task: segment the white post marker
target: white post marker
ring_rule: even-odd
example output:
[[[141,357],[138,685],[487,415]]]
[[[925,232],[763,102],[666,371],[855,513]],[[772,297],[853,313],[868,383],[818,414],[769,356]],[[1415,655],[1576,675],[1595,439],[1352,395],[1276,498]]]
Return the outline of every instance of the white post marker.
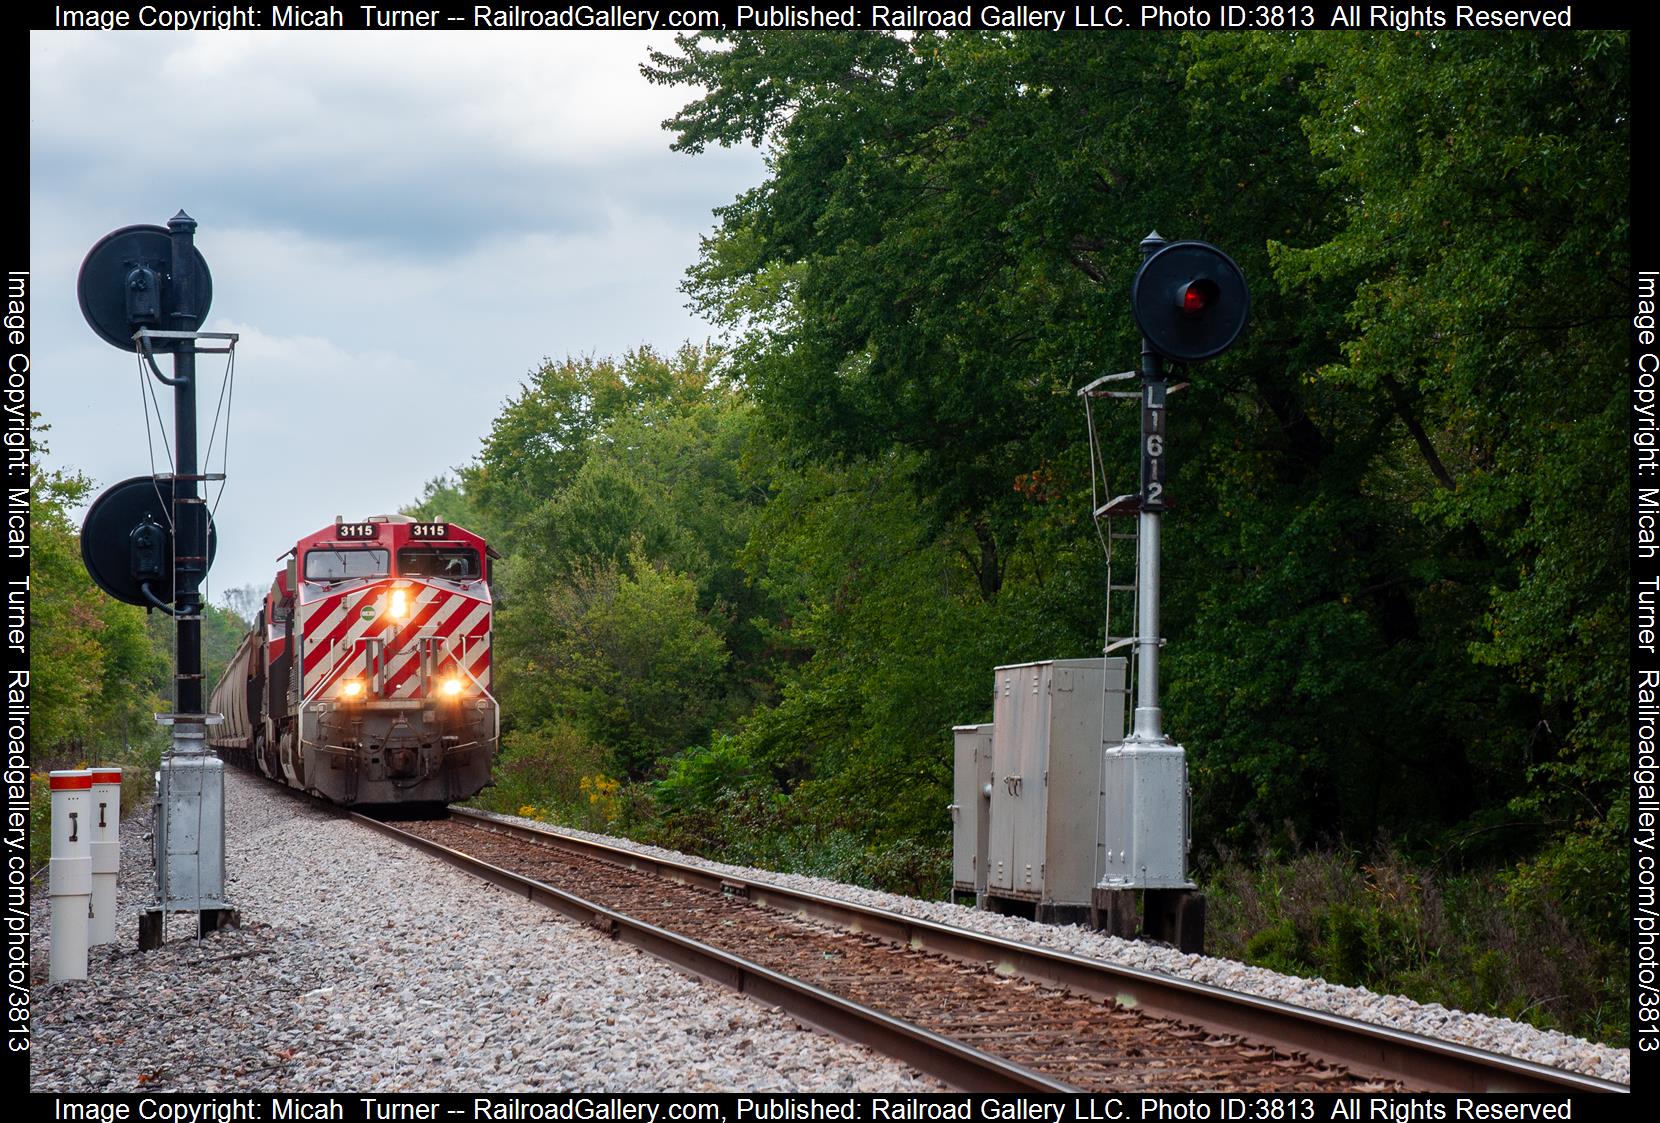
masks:
[[[88,930],[91,883],[90,814],[92,774],[91,770],[67,770],[49,772],[52,805],[49,892],[51,903],[50,981],[88,978]]]
[[[90,806],[91,908],[88,931],[89,947],[114,943],[117,882],[119,870],[119,831],[122,769],[112,766],[101,766],[91,770]]]

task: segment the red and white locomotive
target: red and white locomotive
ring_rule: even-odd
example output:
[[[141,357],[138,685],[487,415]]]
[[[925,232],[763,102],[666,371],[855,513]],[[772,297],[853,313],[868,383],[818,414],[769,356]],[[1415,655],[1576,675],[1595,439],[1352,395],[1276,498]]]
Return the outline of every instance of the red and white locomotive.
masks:
[[[397,514],[351,523],[340,521],[298,542],[212,696],[211,709],[224,715],[224,725],[210,728],[210,742],[226,760],[342,805],[436,805],[467,798],[487,785],[499,734],[499,708],[491,690],[492,598],[487,579],[491,550],[481,537],[452,524],[419,522]]]

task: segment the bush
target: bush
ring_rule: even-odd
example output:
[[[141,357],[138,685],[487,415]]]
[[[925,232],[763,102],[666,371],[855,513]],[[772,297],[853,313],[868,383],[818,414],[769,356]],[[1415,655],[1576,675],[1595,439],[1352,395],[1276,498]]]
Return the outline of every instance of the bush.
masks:
[[[635,790],[652,789],[658,796],[651,817],[638,819],[634,838],[733,864],[822,877],[881,890],[935,899],[944,898],[949,888],[950,864],[949,842],[873,832],[846,802],[827,798],[810,781],[786,793],[760,771],[732,741],[718,737],[709,747],[692,750],[675,759],[668,777],[654,785],[635,785]]]
[[[734,738],[715,735],[707,745],[689,748],[667,761],[667,775],[653,786],[653,794],[668,811],[680,812],[699,806],[714,806],[726,793],[740,790],[757,775],[758,767]]]
[[[601,775],[580,777],[579,786],[584,802],[577,807],[582,826],[594,831],[604,831],[612,827],[623,817],[624,801],[621,792],[621,781]]]
[[[556,722],[505,734],[493,772],[493,784],[471,802],[484,809],[536,818],[552,818],[580,812],[587,806],[587,795],[582,789],[583,779],[604,774],[608,751],[568,724]]]
[[[1451,876],[1416,864],[1391,847],[1364,861],[1356,854],[1326,849],[1286,858],[1265,849],[1250,864],[1227,853],[1207,881],[1210,952],[1298,976],[1311,976],[1576,1033],[1618,1045],[1627,1041],[1626,967],[1618,945],[1598,938],[1539,862],[1510,871],[1489,869]]]

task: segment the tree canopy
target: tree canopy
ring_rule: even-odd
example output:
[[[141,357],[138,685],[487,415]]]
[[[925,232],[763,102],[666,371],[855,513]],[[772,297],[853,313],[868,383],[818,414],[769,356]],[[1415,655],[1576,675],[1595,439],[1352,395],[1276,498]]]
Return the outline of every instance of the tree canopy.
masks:
[[[1621,971],[1623,636],[1628,601],[1622,300],[1628,282],[1629,42],[1623,33],[1426,33],[1405,34],[706,33],[653,53],[644,74],[687,95],[668,127],[679,150],[757,142],[768,154],[765,179],[720,209],[684,290],[725,335],[718,347],[544,363],[503,410],[474,463],[429,488],[428,503],[473,514],[509,548],[500,583],[501,675],[511,725],[505,777],[548,774],[536,761],[556,752],[656,793],[660,837],[884,884],[923,884],[947,825],[951,725],[990,717],[987,680],[993,665],[1099,652],[1105,592],[1079,386],[1136,361],[1127,295],[1145,235],[1212,241],[1238,260],[1252,285],[1252,319],[1238,347],[1177,374],[1190,385],[1170,404],[1164,598],[1166,723],[1190,753],[1201,868],[1239,845],[1401,847],[1441,870],[1501,870],[1516,913],[1563,910],[1595,946],[1576,993],[1603,994]],[[1133,490],[1136,416],[1128,409],[1104,422],[1113,491]]]
[[[1223,244],[1252,278],[1254,319],[1244,346],[1192,372],[1192,391],[1172,407],[1173,495],[1168,578],[1172,719],[1191,733],[1214,827],[1237,833],[1290,818],[1313,830],[1359,837],[1460,816],[1552,781],[1607,812],[1623,702],[1610,648],[1624,611],[1623,478],[1617,467],[1620,332],[1615,300],[1625,276],[1627,53],[1617,32],[1553,36],[919,34],[909,38],[829,34],[700,35],[652,57],[647,77],[700,91],[668,125],[685,151],[749,139],[769,146],[770,177],[724,209],[687,290],[736,334],[738,362],[762,410],[802,454],[849,461],[901,447],[914,459],[907,479],[936,534],[968,533],[981,596],[996,597],[1024,550],[1053,552],[1085,527],[1036,535],[1034,478],[1060,499],[1081,490],[1076,386],[1134,358],[1124,296],[1147,231]]]

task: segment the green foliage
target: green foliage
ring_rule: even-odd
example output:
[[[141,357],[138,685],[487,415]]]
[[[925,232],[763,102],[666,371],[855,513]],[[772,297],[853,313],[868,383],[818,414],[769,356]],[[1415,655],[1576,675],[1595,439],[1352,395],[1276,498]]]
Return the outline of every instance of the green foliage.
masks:
[[[1575,929],[1610,947],[1619,947],[1629,936],[1627,913],[1623,907],[1629,884],[1629,868],[1625,859],[1625,832],[1618,827],[1622,816],[1616,814],[1576,832],[1560,834],[1534,858],[1519,863],[1507,883],[1507,902],[1520,913],[1534,913],[1544,910],[1559,910]]]
[[[614,769],[636,777],[646,774],[659,759],[706,738],[722,711],[721,685],[728,654],[719,634],[698,610],[693,579],[653,565],[642,553],[634,552],[623,567],[612,561],[597,562],[572,573],[565,584],[510,588],[510,604],[497,618],[502,638],[495,648],[504,702],[520,724],[532,727],[562,718],[611,749]]]
[[[653,795],[665,810],[675,812],[716,805],[729,793],[741,790],[757,777],[757,765],[731,737],[715,735],[706,746],[694,746],[683,751],[668,761],[666,775],[653,786]]]
[[[31,474],[30,671],[32,734],[35,767],[71,767],[90,762],[123,763],[127,747],[160,742],[151,714],[165,708],[154,688],[167,674],[162,656],[146,636],[142,610],[112,600],[94,586],[81,561],[77,533],[67,513],[89,493],[92,483],[80,475],[43,469],[37,462]]]
[[[1275,246],[1280,277],[1319,292],[1337,284],[1352,295],[1342,356],[1318,372],[1325,382],[1369,392],[1384,388],[1430,473],[1398,496],[1428,531],[1472,543],[1454,550],[1478,563],[1466,580],[1484,580],[1485,602],[1467,606],[1467,649],[1478,663],[1500,668],[1535,701],[1527,786],[1511,788],[1517,810],[1563,824],[1585,841],[1613,839],[1599,824],[1623,791],[1626,703],[1623,669],[1607,653],[1622,641],[1629,586],[1626,552],[1629,487],[1623,471],[1625,325],[1616,311],[1628,279],[1629,57],[1624,33],[1600,32],[1561,36],[1313,36],[1285,45],[1286,53],[1314,66],[1315,113],[1305,119],[1312,152],[1330,163],[1326,178],[1346,199],[1344,221],[1330,238],[1301,249]],[[1619,876],[1595,878],[1596,892],[1624,892]]]
[[[631,550],[699,579],[699,604],[707,610],[718,600],[741,607],[751,598],[737,565],[737,556],[747,538],[759,496],[740,479],[740,463],[748,451],[755,422],[753,410],[737,392],[707,388],[707,399],[688,405],[680,412],[618,419],[606,429],[570,481],[527,516],[517,541],[525,581],[547,585],[563,580],[575,568],[598,561],[624,562]]]
[[[493,784],[472,802],[489,810],[573,822],[578,821],[586,801],[582,788],[584,778],[603,776],[610,763],[608,750],[568,723],[557,721],[505,733],[493,773]]]
[[[459,471],[467,503],[463,510],[476,520],[470,527],[493,541],[505,553],[515,547],[518,527],[531,512],[571,483],[614,419],[662,414],[700,400],[712,389],[719,353],[686,345],[667,359],[645,346],[619,359],[568,358],[558,363],[545,359],[493,423],[477,461]],[[441,481],[433,481],[421,503],[454,503]]]
[[[766,684],[743,672],[761,647],[762,596],[741,571],[737,561],[762,495],[739,477],[755,418],[743,394],[714,377],[718,354],[687,347],[668,360],[643,347],[619,361],[588,359],[546,364],[522,394],[507,405],[477,463],[461,471],[461,492],[442,480],[431,483],[420,510],[469,511],[504,528],[497,541],[512,552],[498,570],[496,676],[511,727],[527,731],[562,722],[608,750],[613,774],[644,777],[665,758],[706,740],[716,725],[745,712]]]
[[[788,794],[765,780],[753,780],[736,787],[723,787],[715,803],[689,803],[681,808],[652,805],[645,814],[636,813],[631,830],[635,838],[737,864],[831,878],[839,881],[931,898],[943,896],[949,888],[949,842],[902,837],[873,837],[857,807],[824,795],[807,782]]]
[[[1425,34],[705,34],[653,54],[644,73],[690,99],[668,124],[683,151],[751,140],[768,146],[766,179],[722,209],[685,290],[729,335],[722,349],[546,362],[503,409],[474,464],[428,486],[421,513],[465,512],[510,555],[499,574],[498,676],[511,729],[501,777],[528,801],[727,858],[922,891],[944,891],[951,725],[990,717],[985,679],[995,664],[1099,651],[1103,577],[1077,388],[1137,353],[1124,298],[1147,231],[1217,242],[1240,262],[1252,284],[1252,321],[1239,347],[1189,372],[1169,416],[1170,515],[1164,535],[1164,713],[1189,752],[1200,849],[1272,843],[1286,858],[1219,877],[1219,933],[1254,960],[1601,1033],[1623,1033],[1621,940],[1626,569],[1622,300],[1628,276],[1629,48],[1624,34]],[[1133,490],[1134,413],[1103,418],[1111,493]],[[1317,848],[1341,838],[1383,855],[1367,865]]]
[[[1419,865],[1388,846],[1365,862],[1352,853],[1317,849],[1288,857],[1265,851],[1246,862],[1227,854],[1207,879],[1209,951],[1284,972],[1369,988],[1623,1043],[1630,1027],[1624,997],[1622,936],[1606,937],[1581,921],[1563,883],[1540,877],[1537,872],[1449,874]]]
[[[462,483],[447,473],[427,481],[420,500],[400,509],[400,513],[421,521],[446,522],[476,530],[485,525],[485,520]]]

